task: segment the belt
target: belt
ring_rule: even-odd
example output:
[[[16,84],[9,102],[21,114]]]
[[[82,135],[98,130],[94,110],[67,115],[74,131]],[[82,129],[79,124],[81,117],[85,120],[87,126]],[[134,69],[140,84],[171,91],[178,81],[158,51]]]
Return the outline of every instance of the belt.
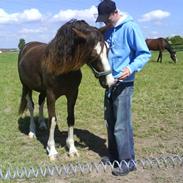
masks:
[[[107,90],[107,97],[110,98],[112,92],[113,92],[120,86],[126,87],[133,86],[134,85],[134,81],[126,82],[117,81],[116,84],[115,84]]]

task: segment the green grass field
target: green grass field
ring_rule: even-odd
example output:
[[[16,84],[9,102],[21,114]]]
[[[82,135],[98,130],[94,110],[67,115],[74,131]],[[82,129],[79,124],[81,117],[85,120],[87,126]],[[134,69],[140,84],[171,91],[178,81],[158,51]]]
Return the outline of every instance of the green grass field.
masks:
[[[157,53],[153,53],[151,61],[145,66],[144,70],[136,74],[135,91],[133,101],[133,117],[135,141],[136,158],[140,159],[144,157],[177,154],[183,154],[183,75],[183,52],[177,52],[178,61],[175,65],[170,59],[168,53],[163,53],[163,64],[156,63]],[[21,85],[18,77],[17,68],[17,53],[2,53],[0,56],[0,71],[1,75],[0,80],[0,163],[4,169],[11,164],[12,167],[19,166],[25,166],[41,164],[50,164],[49,159],[43,146],[41,138],[32,140],[28,138],[27,133],[29,123],[28,112],[23,119],[18,116],[18,110],[21,91]],[[63,96],[57,101],[56,108],[58,118],[58,122],[60,132],[57,137],[59,157],[55,164],[63,164],[72,161],[98,161],[102,155],[106,154],[106,130],[103,118],[103,100],[104,90],[99,84],[88,67],[84,66],[82,69],[83,77],[75,110],[76,116],[76,136],[75,134],[76,145],[80,154],[80,158],[69,159],[65,145],[65,141],[67,129],[66,120],[66,101]],[[34,94],[36,112],[37,115],[37,94]],[[45,115],[47,118],[47,112],[45,107]]]

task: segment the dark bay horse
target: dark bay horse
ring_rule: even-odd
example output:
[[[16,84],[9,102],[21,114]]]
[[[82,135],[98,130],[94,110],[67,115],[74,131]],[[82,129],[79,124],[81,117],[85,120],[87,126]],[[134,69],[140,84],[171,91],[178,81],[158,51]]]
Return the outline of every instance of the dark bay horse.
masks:
[[[158,63],[159,61],[162,62],[162,52],[166,49],[170,54],[171,59],[176,63],[176,53],[166,39],[162,38],[158,38],[156,39],[146,39],[146,43],[149,49],[150,50],[155,51],[159,51],[159,55],[157,61]]]
[[[49,138],[47,144],[47,151],[51,160],[54,160],[57,154],[55,146],[54,134],[57,123],[55,108],[56,101],[60,96],[65,95],[67,99],[67,109],[68,115],[67,119],[68,129],[68,136],[66,142],[69,149],[69,155],[71,156],[78,155],[74,142],[73,136],[75,119],[74,114],[74,108],[78,94],[78,91],[82,76],[80,69],[85,63],[91,68],[95,75],[99,80],[101,85],[104,87],[109,87],[115,82],[111,72],[107,57],[107,48],[101,32],[97,28],[90,26],[83,20],[71,20],[65,24],[58,30],[56,35],[49,44],[38,42],[31,42],[26,44],[19,54],[18,61],[18,69],[20,80],[22,84],[22,95],[19,110],[20,115],[25,111],[26,107],[29,109],[30,115],[30,120],[29,135],[31,138],[35,137],[35,131],[36,133],[34,118],[33,119],[34,111],[34,104],[32,98],[32,91],[35,91],[39,93],[39,117],[38,122],[40,128],[46,129],[47,127],[44,120],[43,113],[43,107],[45,99],[47,99],[48,117]]]

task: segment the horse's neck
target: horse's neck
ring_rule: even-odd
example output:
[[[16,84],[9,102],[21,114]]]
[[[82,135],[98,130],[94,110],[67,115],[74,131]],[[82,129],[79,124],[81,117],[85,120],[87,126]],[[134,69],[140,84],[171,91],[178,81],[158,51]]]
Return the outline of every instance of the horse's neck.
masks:
[[[171,55],[173,53],[173,49],[170,44],[169,44],[167,40],[165,40],[165,48]]]

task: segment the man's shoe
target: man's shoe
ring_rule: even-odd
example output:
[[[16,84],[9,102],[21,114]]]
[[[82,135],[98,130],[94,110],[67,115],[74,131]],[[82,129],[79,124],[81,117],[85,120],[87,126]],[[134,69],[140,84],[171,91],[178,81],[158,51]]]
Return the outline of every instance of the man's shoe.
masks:
[[[113,175],[118,176],[124,176],[128,174],[129,172],[129,170],[127,166],[125,167],[126,166],[122,167],[113,168],[112,173]]]
[[[105,165],[110,165],[112,162],[108,156],[104,156],[103,158],[102,156],[101,162]]]
[[[129,170],[130,172],[138,170],[137,169],[135,165],[131,167],[129,167]]]
[[[124,176],[128,174],[130,172],[137,170],[135,161],[130,161],[126,164],[122,164],[119,166],[114,167],[112,171],[112,174],[116,176]]]
[[[114,168],[119,167],[120,166],[118,161],[116,160],[111,160],[108,156],[104,156],[103,158],[102,156],[101,163],[104,165],[109,165],[113,167]]]
[[[134,161],[130,161],[128,164],[129,170],[130,172],[135,171],[137,170],[136,163]]]

